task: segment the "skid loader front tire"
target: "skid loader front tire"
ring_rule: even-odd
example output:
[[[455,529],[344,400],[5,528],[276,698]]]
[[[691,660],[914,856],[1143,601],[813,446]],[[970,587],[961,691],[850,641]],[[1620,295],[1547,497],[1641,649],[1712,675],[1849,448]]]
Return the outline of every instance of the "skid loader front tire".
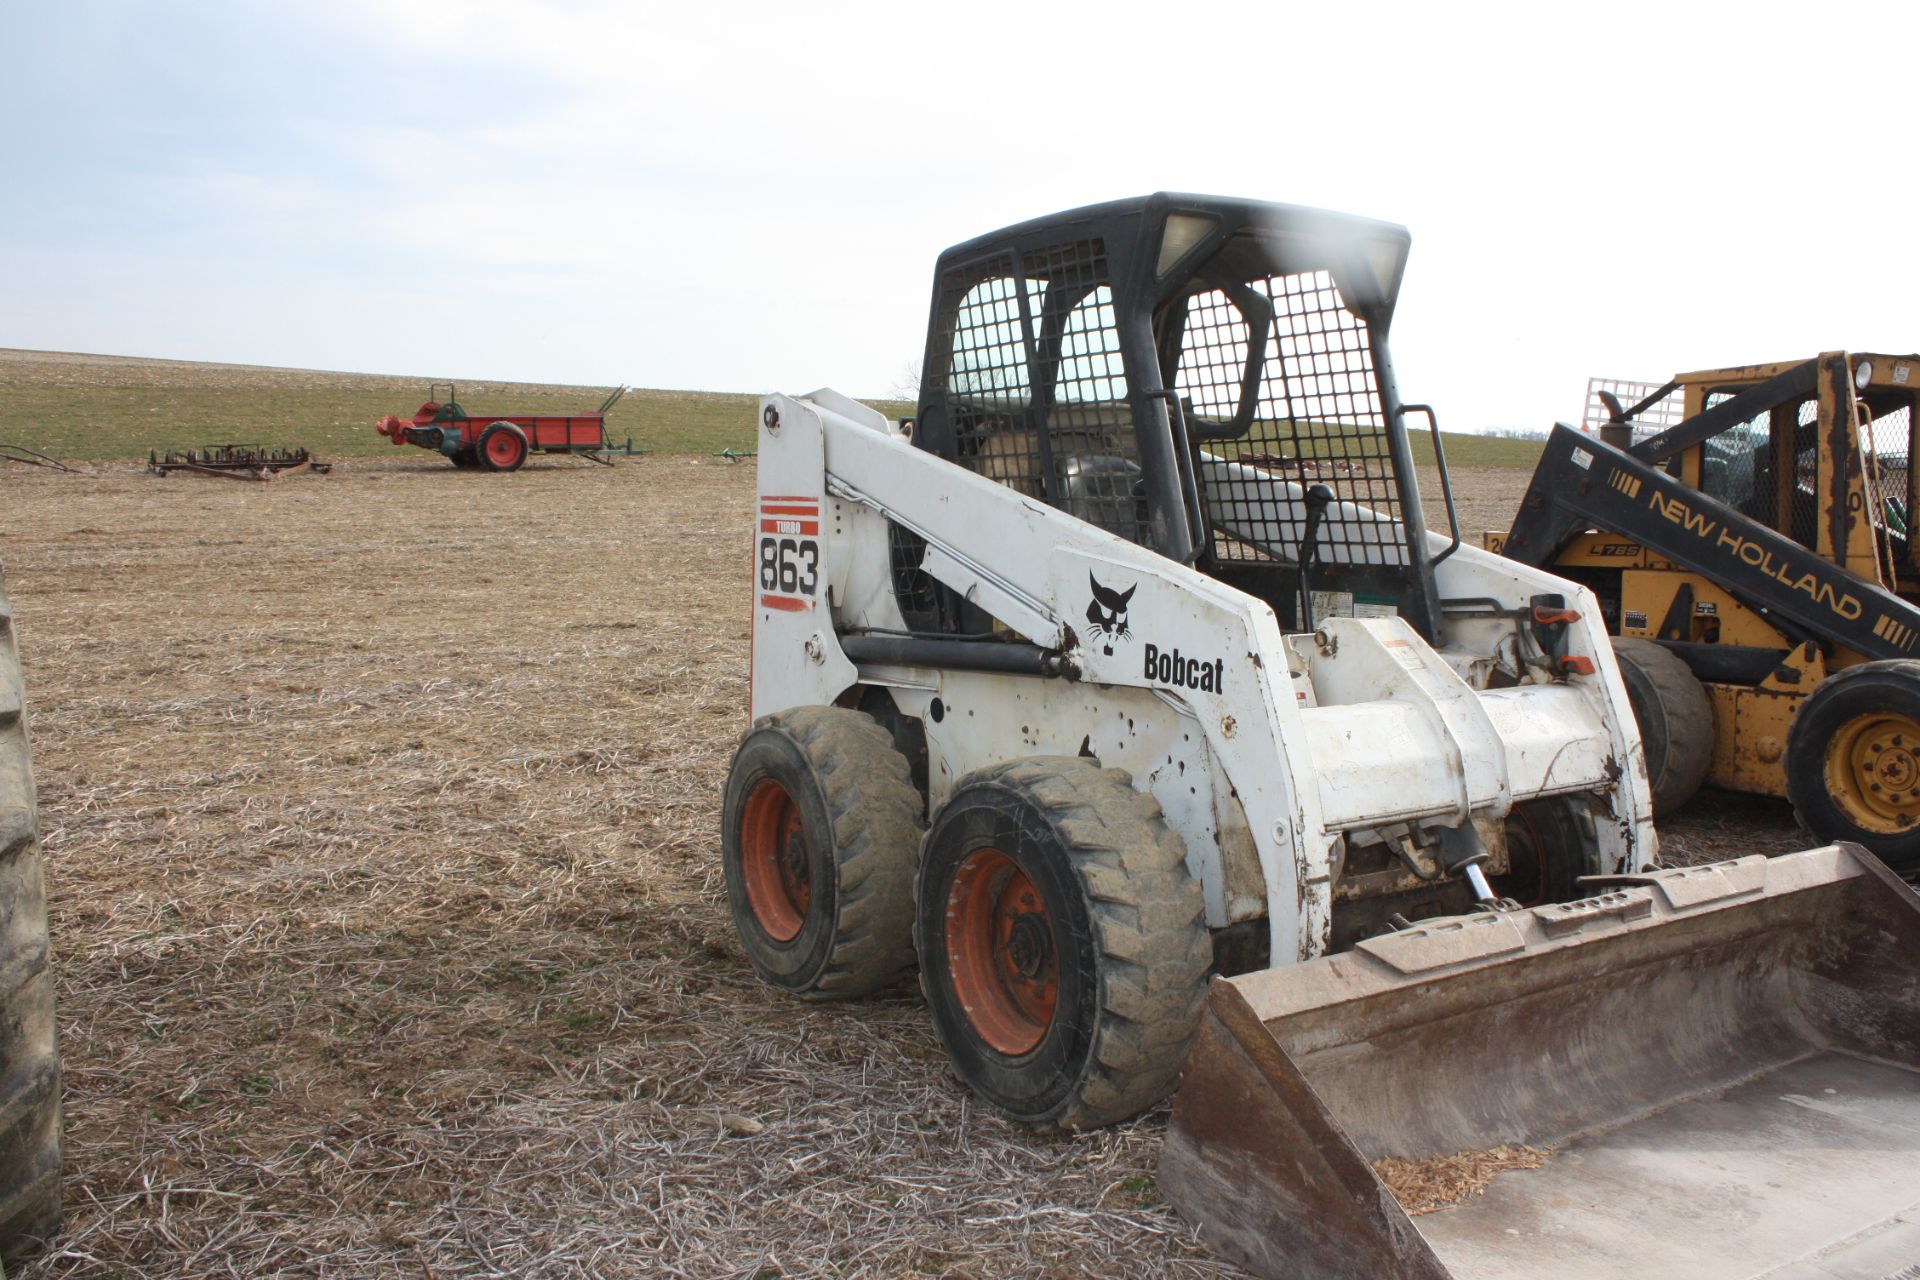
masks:
[[[46,905],[20,675],[4,583],[0,579],[0,1263],[15,1261],[40,1247],[59,1225],[61,1156],[58,1059],[54,1027],[53,976],[49,968]]]
[[[1853,841],[1869,849],[1897,873],[1911,877],[1920,874],[1920,660],[1884,660],[1855,665],[1830,676],[1802,703],[1789,728],[1784,762],[1788,797],[1801,824],[1819,839]]]
[[[864,713],[836,707],[804,707],[766,717],[744,736],[736,751],[723,798],[722,858],[729,904],[741,945],[757,973],[770,984],[809,999],[852,998],[880,990],[902,979],[912,967],[912,892],[914,863],[923,829],[923,802],[889,733]]]
[[[1183,843],[1164,823],[1156,800],[1133,789],[1127,775],[1079,758],[1042,757],[991,767],[965,778],[935,819],[925,842],[916,893],[915,932],[924,989],[939,1036],[960,1079],[1013,1119],[1039,1128],[1077,1130],[1115,1123],[1137,1114],[1170,1093],[1184,1067],[1212,959],[1200,887],[1186,867]]]
[[[1700,681],[1676,654],[1654,641],[1635,638],[1614,638],[1613,647],[1644,744],[1646,768],[1656,816],[1671,816],[1695,795],[1707,776],[1712,759],[1715,733],[1711,703]]]

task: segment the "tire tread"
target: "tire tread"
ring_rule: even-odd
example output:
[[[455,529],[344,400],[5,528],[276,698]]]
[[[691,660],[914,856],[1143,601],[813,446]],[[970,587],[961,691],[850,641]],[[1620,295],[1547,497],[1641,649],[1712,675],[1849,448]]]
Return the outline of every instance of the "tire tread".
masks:
[[[1715,738],[1712,705],[1702,684],[1680,657],[1656,641],[1630,637],[1615,637],[1612,646],[1623,666],[1631,664],[1645,680],[1661,712],[1666,743],[1660,777],[1649,776],[1656,813],[1662,817],[1678,811],[1702,786],[1711,767]]]
[[[1200,885],[1187,869],[1185,845],[1167,825],[1153,795],[1135,790],[1128,774],[1079,757],[1031,757],[986,767],[966,777],[960,786],[998,785],[1019,791],[1032,800],[1059,835],[1079,873],[1095,937],[1100,1009],[1082,1080],[1037,1128],[1074,1131],[1098,1127],[1129,1119],[1165,1097],[1177,1083],[1192,1042],[1213,958]]]
[[[1829,796],[1825,780],[1827,742],[1815,740],[1816,726],[1835,700],[1866,699],[1865,705],[1885,706],[1888,698],[1911,698],[1913,710],[1920,713],[1920,659],[1886,659],[1856,664],[1828,676],[1797,710],[1789,728],[1784,759],[1788,799],[1793,805],[1798,823],[1820,840],[1851,840],[1867,848],[1901,876],[1920,881],[1920,828],[1894,834],[1845,829],[1834,824],[1848,822]],[[1854,688],[1889,682],[1877,695]]]
[[[923,829],[923,800],[911,780],[909,762],[895,747],[892,735],[865,713],[839,707],[807,706],[765,717],[756,727],[783,725],[817,771],[830,813],[839,872],[839,912],[835,937],[826,963],[809,990],[795,993],[812,1000],[848,999],[871,994],[903,980],[915,966],[911,923],[916,856]]]
[[[60,1214],[59,1181],[61,1162],[58,1049],[54,1031],[53,977],[50,969],[43,868],[35,817],[35,795],[22,699],[21,678],[4,583],[0,579],[0,704],[9,713],[0,717],[0,1260],[14,1262],[45,1242],[58,1226]]]

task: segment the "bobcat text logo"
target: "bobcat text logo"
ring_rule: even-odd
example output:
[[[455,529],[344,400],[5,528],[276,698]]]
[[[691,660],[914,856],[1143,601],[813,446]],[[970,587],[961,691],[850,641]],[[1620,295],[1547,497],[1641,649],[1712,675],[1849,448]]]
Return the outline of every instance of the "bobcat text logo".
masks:
[[[1224,659],[1186,658],[1177,647],[1170,652],[1162,651],[1151,641],[1144,646],[1145,679],[1194,691],[1211,693],[1224,691]]]
[[[1102,585],[1090,573],[1089,577],[1093,598],[1086,613],[1093,635],[1104,639],[1103,653],[1109,656],[1113,654],[1113,641],[1132,638],[1127,616],[1128,605],[1137,588],[1137,584],[1121,593]]]

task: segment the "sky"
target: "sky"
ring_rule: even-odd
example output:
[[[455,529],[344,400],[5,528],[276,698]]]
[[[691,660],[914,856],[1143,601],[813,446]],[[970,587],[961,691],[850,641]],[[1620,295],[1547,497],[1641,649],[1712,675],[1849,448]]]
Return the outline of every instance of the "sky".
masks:
[[[911,382],[924,338],[934,259],[944,246],[1057,209],[1158,190],[1205,192],[1325,207],[1403,223],[1414,240],[1391,341],[1402,398],[1433,403],[1446,429],[1537,428],[1579,416],[1589,375],[1659,381],[1679,370],[1805,357],[1825,349],[1916,350],[1912,58],[1920,7],[1903,5],[1224,3],[682,4],[485,0],[0,0],[0,113],[15,124],[0,152],[0,345],[457,378],[884,396]]]

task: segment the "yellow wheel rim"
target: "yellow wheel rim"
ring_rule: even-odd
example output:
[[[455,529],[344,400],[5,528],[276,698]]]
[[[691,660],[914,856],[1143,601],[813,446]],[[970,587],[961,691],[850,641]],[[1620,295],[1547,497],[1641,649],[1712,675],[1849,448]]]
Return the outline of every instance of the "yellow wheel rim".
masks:
[[[1826,763],[1827,788],[1845,816],[1864,830],[1884,834],[1897,834],[1920,824],[1920,722],[1899,713],[1871,712],[1856,717],[1842,725],[1829,744]]]

